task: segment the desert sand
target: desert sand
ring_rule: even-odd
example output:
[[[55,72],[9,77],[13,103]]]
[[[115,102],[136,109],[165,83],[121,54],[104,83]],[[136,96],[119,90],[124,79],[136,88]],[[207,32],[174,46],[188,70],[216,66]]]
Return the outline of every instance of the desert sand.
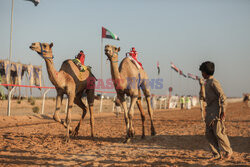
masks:
[[[231,160],[220,160],[214,161],[208,160],[211,156],[208,145],[204,135],[205,125],[201,118],[200,111],[198,107],[188,110],[172,109],[154,111],[154,121],[157,133],[157,136],[150,136],[150,124],[148,114],[146,118],[146,139],[141,139],[141,122],[139,113],[136,109],[134,121],[136,136],[129,144],[122,144],[125,136],[125,123],[122,114],[118,118],[112,111],[112,101],[104,106],[104,112],[98,113],[98,107],[95,107],[95,137],[93,141],[90,137],[89,115],[87,115],[80,128],[79,135],[71,138],[70,142],[66,143],[64,142],[66,131],[64,127],[52,119],[52,115],[55,101],[51,100],[46,102],[45,115],[37,114],[33,113],[31,109],[33,107],[23,102],[19,104],[12,102],[12,116],[6,117],[6,102],[0,101],[1,108],[0,113],[0,166],[250,166],[250,108],[248,108],[240,102],[229,104],[226,117],[226,128],[234,153]],[[72,126],[75,127],[80,117],[80,108],[74,107],[72,114]],[[65,118],[63,110],[60,117]],[[41,102],[36,101],[36,105],[40,106]]]

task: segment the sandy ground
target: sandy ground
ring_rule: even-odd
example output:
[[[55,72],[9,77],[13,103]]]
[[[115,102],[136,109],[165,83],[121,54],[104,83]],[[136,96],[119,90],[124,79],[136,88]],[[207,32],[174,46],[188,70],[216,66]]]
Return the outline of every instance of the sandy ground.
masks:
[[[95,137],[93,141],[90,137],[89,115],[88,114],[80,129],[78,137],[71,138],[69,143],[64,142],[66,129],[61,125],[53,121],[50,114],[42,115],[32,113],[30,106],[23,103],[18,105],[12,104],[12,113],[17,115],[12,117],[0,116],[0,166],[101,166],[250,166],[250,109],[246,107],[241,103],[232,103],[228,105],[226,126],[229,137],[234,153],[231,160],[212,161],[208,159],[211,155],[204,134],[205,125],[201,120],[201,115],[198,107],[191,110],[158,110],[154,112],[154,121],[157,133],[157,136],[150,136],[150,124],[148,114],[146,118],[146,139],[141,140],[141,120],[137,110],[135,114],[134,121],[136,136],[129,144],[122,144],[125,136],[125,124],[122,114],[117,118],[114,113],[109,112],[110,108],[105,112],[99,114],[95,112]],[[46,104],[46,113],[52,113],[54,108],[54,103],[52,100]],[[80,117],[80,111],[73,113],[73,119],[72,126],[75,127]],[[5,109],[1,109],[1,116],[6,113]],[[2,102],[1,108],[5,108]],[[60,114],[64,119],[64,113]],[[112,106],[112,103],[106,105]]]

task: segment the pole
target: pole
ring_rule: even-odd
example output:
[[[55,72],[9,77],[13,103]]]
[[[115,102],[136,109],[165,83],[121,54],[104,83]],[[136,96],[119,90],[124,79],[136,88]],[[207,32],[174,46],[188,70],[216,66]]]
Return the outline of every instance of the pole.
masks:
[[[115,104],[116,94],[113,99],[113,103],[112,112],[114,112]]]
[[[101,38],[101,79],[103,79],[103,72],[102,74],[103,66],[103,38]]]
[[[100,106],[99,113],[103,112],[102,111],[102,107],[103,99],[103,94],[101,93]]]
[[[9,56],[9,61],[8,65],[9,67],[7,71],[9,73],[6,76],[7,84],[10,84],[10,79],[11,65],[12,49],[12,39],[13,23],[13,12],[14,4],[14,0],[12,0],[11,16],[10,34],[10,41]],[[10,98],[12,90],[14,90],[14,87],[11,91],[9,86],[8,85],[8,104],[7,115],[10,116],[10,106],[11,96]]]
[[[45,99],[46,95],[50,89],[48,89],[43,93],[43,97],[42,108],[41,114],[45,114],[44,113]]]
[[[10,112],[11,102],[11,95],[13,91],[14,91],[16,87],[14,87],[9,91],[8,98],[8,103],[7,116],[10,116]]]
[[[10,31],[10,41],[9,56],[9,65],[8,72],[8,76],[7,77],[9,78],[8,82],[9,80],[9,83],[6,84],[10,84],[10,77],[11,65],[12,50],[12,39],[13,25],[13,12],[14,4],[14,0],[12,0],[11,16],[11,20]],[[9,88],[8,90],[10,91]]]

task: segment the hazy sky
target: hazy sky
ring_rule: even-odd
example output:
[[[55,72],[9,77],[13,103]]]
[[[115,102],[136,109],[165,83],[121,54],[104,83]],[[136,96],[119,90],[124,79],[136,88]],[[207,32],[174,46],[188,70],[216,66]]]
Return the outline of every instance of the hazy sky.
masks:
[[[55,57],[54,62],[57,70],[60,68],[62,62],[66,59],[72,59],[82,48],[86,55],[86,59],[85,64],[92,66],[94,73],[98,79],[100,75],[101,53],[101,27],[103,26],[108,29],[119,37],[120,41],[104,39],[104,44],[112,44],[121,47],[119,60],[123,59],[125,54],[133,45],[139,53],[138,59],[141,61],[146,71],[151,79],[163,78],[163,89],[153,89],[152,92],[158,94],[166,94],[168,87],[173,86],[174,93],[183,94],[190,94],[197,95],[199,87],[198,82],[193,80],[180,77],[177,73],[170,69],[170,62],[172,62],[186,74],[190,73],[201,76],[198,69],[200,64],[204,61],[209,60],[215,62],[215,77],[220,81],[227,96],[242,96],[243,91],[250,93],[250,0],[122,0],[40,0],[40,4],[36,7],[30,2],[22,0],[14,0],[13,45],[13,52],[12,61],[19,61],[26,64],[42,65],[45,83],[45,86],[53,86],[48,78],[44,61],[35,52],[30,50],[29,47],[32,42],[54,42],[53,52]],[[9,54],[10,38],[11,0],[0,0],[0,59],[8,59]],[[104,54],[103,68],[104,66],[104,78],[110,78],[110,67]],[[156,62],[160,61],[161,74],[157,76]]]

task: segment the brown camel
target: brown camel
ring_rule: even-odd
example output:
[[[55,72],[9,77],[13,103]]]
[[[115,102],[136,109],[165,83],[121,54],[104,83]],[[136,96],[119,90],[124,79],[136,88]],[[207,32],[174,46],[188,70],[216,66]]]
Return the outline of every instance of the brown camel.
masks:
[[[84,72],[80,72],[76,65],[70,60],[66,60],[63,62],[59,71],[56,71],[53,62],[53,58],[52,51],[53,43],[50,44],[37,42],[31,44],[30,49],[36,51],[45,61],[49,78],[52,83],[56,88],[57,93],[56,100],[56,107],[53,118],[56,121],[64,125],[65,128],[67,128],[66,135],[66,141],[69,141],[70,137],[69,134],[74,136],[78,135],[78,133],[81,123],[85,116],[87,112],[87,108],[83,102],[82,102],[81,98],[84,92],[87,94],[87,99],[89,107],[90,117],[91,132],[91,136],[94,137],[94,130],[93,107],[94,99],[95,83],[95,79],[93,75],[87,70]],[[73,132],[70,126],[71,120],[71,110],[73,106],[73,103],[77,104],[83,111],[82,116],[79,122],[74,131]],[[60,119],[59,114],[63,96],[65,93],[68,97],[68,108],[65,122]]]
[[[111,74],[114,85],[117,93],[117,97],[120,101],[124,110],[124,114],[126,126],[126,132],[127,130],[126,138],[124,142],[129,142],[134,135],[134,130],[132,122],[133,117],[134,113],[134,106],[136,102],[141,113],[142,125],[142,138],[146,137],[145,136],[145,129],[144,127],[145,115],[141,105],[140,88],[142,90],[146,98],[147,105],[150,118],[151,122],[151,135],[156,135],[155,129],[153,123],[153,111],[151,107],[150,100],[150,92],[148,80],[148,77],[146,73],[142,68],[138,69],[136,65],[127,57],[122,60],[118,70],[118,53],[121,49],[111,45],[105,45],[105,53],[110,61],[111,69]],[[125,94],[131,98],[131,102],[128,110],[125,99]]]
[[[250,100],[250,94],[243,94],[243,102],[248,109],[248,106],[249,108],[248,103]]]

